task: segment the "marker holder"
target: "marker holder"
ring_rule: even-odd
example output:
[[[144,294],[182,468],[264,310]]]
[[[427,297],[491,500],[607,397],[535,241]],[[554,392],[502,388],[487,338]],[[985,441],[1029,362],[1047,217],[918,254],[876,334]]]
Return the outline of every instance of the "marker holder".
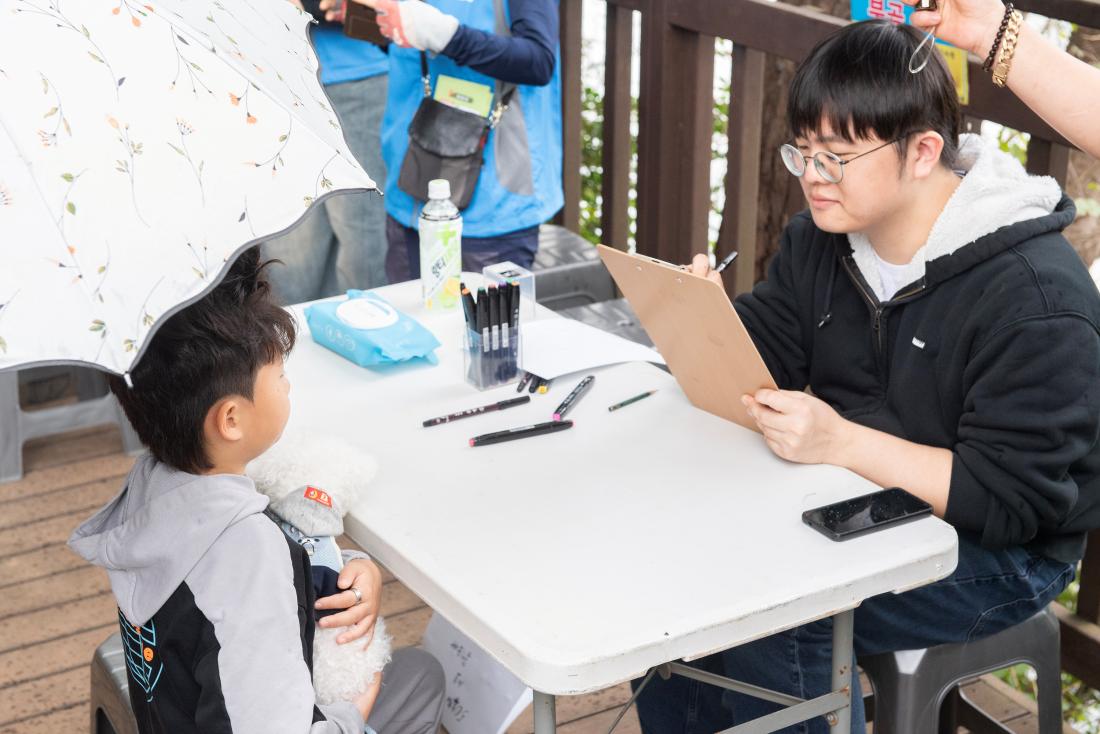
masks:
[[[463,367],[466,382],[480,390],[484,390],[518,381],[520,373],[519,364],[521,349],[520,334],[509,334],[508,346],[501,344],[502,338],[494,345],[490,337],[488,346],[480,333],[464,328]]]

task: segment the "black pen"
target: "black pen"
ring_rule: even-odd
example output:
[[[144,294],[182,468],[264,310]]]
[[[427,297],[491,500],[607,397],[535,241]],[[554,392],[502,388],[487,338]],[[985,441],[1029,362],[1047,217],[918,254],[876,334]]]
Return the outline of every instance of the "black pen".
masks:
[[[716,272],[721,273],[735,260],[738,255],[738,251],[734,250],[736,251],[731,252],[727,257],[723,259],[715,269]]]
[[[523,392],[524,388],[527,387],[529,381],[531,380],[532,376],[530,372],[524,372],[524,373],[518,384],[516,392]]]
[[[461,292],[461,297],[467,328],[470,330],[476,330],[476,306],[474,302],[473,297],[469,289],[464,284],[460,284]]]
[[[482,446],[560,431],[570,428],[575,424],[570,419],[561,421],[551,421],[477,436],[469,440],[470,446],[475,447]]]
[[[518,369],[518,364],[520,345],[519,327],[520,313],[520,301],[521,295],[520,286],[518,282],[513,281],[508,287],[510,314],[510,358],[513,369],[512,375],[516,374],[513,370]]]
[[[478,360],[479,384],[483,385],[487,384],[487,364],[489,360],[490,337],[489,318],[489,305],[485,290],[482,288],[478,290],[477,307],[477,330],[481,337],[481,352]]]
[[[590,375],[581,380],[581,381],[562,402],[555,411],[553,415],[553,420],[561,420],[573,406],[587,391],[591,386],[595,379],[595,375]]]
[[[502,410],[524,404],[529,403],[531,399],[530,396],[525,395],[520,397],[514,398],[483,406],[423,421],[423,427],[429,427],[444,424],[453,421],[489,412]]]
[[[511,326],[514,331],[518,332],[520,317],[521,294],[519,282],[514,281],[509,285],[511,314]]]
[[[501,314],[500,310],[499,289],[494,286],[489,286],[487,293],[488,297],[489,321],[493,352],[499,350],[500,346],[501,333],[500,328],[501,322],[500,318]]]
[[[536,393],[543,380],[536,375],[531,375],[531,381],[529,387],[529,393]]]

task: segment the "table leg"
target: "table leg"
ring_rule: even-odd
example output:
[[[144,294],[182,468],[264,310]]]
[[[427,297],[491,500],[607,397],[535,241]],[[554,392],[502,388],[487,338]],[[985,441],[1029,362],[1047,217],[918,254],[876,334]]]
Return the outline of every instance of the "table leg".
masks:
[[[534,734],[556,734],[556,701],[555,696],[535,691],[533,703],[534,723]]]
[[[833,692],[846,691],[849,705],[830,714],[827,718],[835,734],[849,734],[851,730],[851,709],[853,656],[854,610],[849,610],[833,616],[832,678],[832,688]]]

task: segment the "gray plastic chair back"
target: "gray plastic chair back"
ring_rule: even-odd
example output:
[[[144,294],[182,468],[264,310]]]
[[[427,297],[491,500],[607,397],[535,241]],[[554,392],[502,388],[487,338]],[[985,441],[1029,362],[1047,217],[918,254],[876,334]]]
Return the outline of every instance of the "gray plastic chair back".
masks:
[[[114,633],[98,647],[92,659],[91,670],[90,710],[91,714],[90,734],[139,734],[129,698],[126,665],[120,634]]]

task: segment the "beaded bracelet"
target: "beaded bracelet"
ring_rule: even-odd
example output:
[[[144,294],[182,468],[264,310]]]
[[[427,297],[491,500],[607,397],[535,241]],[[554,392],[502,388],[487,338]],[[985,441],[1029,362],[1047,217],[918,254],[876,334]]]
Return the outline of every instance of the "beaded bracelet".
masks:
[[[991,72],[998,51],[1000,47],[1014,9],[1013,3],[1009,2],[1005,8],[1005,13],[994,41],[987,57],[982,66],[983,71]]]
[[[992,73],[994,84],[999,87],[1004,87],[1007,82],[1007,78],[1014,55],[1023,18],[1019,11],[1013,11],[1005,34],[1003,43]]]

